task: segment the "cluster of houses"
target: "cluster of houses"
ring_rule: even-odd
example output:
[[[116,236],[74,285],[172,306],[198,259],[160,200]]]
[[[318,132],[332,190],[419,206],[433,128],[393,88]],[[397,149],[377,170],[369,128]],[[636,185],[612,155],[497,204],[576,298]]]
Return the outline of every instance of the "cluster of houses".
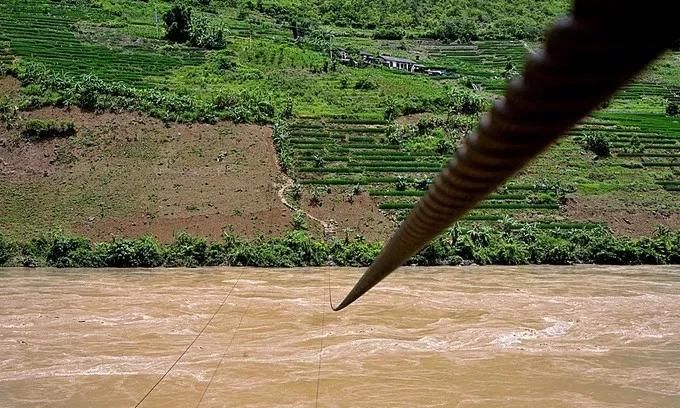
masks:
[[[429,68],[415,61],[409,59],[384,55],[380,55],[376,56],[366,52],[359,52],[360,61],[354,60],[350,54],[344,49],[335,50],[335,55],[339,62],[345,65],[354,66],[366,65],[381,66],[391,69],[408,72],[421,73],[433,76],[438,76],[445,75],[446,71],[442,69]]]

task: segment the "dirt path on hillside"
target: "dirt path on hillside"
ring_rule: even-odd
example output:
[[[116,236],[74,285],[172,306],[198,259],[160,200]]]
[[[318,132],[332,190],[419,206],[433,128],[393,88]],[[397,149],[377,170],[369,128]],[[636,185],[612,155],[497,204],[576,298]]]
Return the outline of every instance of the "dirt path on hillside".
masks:
[[[308,218],[317,223],[324,229],[324,231],[328,229],[330,225],[329,223],[321,219],[316,217],[302,208],[295,206],[289,202],[286,196],[286,191],[294,185],[294,180],[284,174],[285,183],[281,187],[278,192],[278,196],[283,204],[290,209],[295,212],[300,211]]]

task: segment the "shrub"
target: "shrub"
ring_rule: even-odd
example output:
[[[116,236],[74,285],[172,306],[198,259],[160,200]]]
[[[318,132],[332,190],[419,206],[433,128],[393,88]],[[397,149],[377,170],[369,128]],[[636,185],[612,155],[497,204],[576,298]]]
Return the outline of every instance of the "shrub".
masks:
[[[315,168],[324,168],[325,166],[325,159],[319,154],[314,154],[313,159]]]
[[[13,244],[0,233],[0,266],[8,262],[14,256],[15,248]]]
[[[298,230],[287,233],[280,242],[286,250],[288,254],[288,259],[292,261],[292,266],[320,266],[327,263],[329,256],[329,249],[325,242],[316,239],[303,230]]]
[[[362,79],[356,82],[354,88],[358,90],[372,90],[377,88],[378,87],[377,83],[373,80],[369,78],[365,78],[367,79]]]
[[[575,256],[575,248],[573,244],[566,239],[553,236],[553,234],[543,234],[531,244],[530,251],[529,262],[540,264],[563,265],[569,265],[578,261]]]
[[[189,43],[193,46],[208,49],[220,49],[224,48],[226,44],[225,37],[225,29],[221,25],[209,22],[206,18],[199,16],[194,16],[190,21]]]
[[[473,91],[463,88],[452,88],[448,94],[448,105],[449,113],[457,114],[472,115],[486,111],[489,106],[489,101],[477,93]]]
[[[475,260],[480,265],[490,264],[507,265],[520,265],[528,263],[529,253],[525,245],[519,242],[509,239],[507,240],[494,240],[493,244],[488,247],[482,249],[476,253]]]
[[[47,265],[61,268],[88,267],[93,267],[104,266],[97,253],[93,250],[92,243],[86,238],[65,235],[58,233],[52,237],[46,257]]]
[[[21,258],[22,264],[28,266],[47,265],[46,259],[47,255],[51,248],[53,240],[54,234],[44,234],[25,242],[17,243],[17,253]]]
[[[395,119],[401,112],[401,110],[393,98],[388,98],[385,108],[384,115],[384,119],[388,121],[391,121]]]
[[[9,97],[2,95],[0,98],[0,122],[4,122],[8,130],[12,128],[17,118],[17,108],[13,102]]]
[[[303,190],[302,185],[297,182],[293,184],[291,191],[291,195],[293,199],[294,200],[299,201],[302,197]]]
[[[282,171],[286,174],[291,175],[294,169],[293,154],[292,154],[289,142],[290,135],[286,123],[277,119],[273,128],[273,140],[274,144]],[[293,195],[294,199],[297,191],[301,198],[302,190],[298,183],[297,187],[293,185]]]
[[[75,134],[75,126],[73,122],[69,121],[46,120],[40,119],[33,119],[25,122],[22,134],[25,139],[33,141],[40,141],[55,138],[68,137]]]
[[[234,109],[214,113],[217,109],[209,104],[189,97],[170,92],[153,89],[138,89],[116,82],[105,82],[92,75],[73,77],[48,70],[44,65],[31,63],[19,63],[16,67],[16,74],[23,84],[36,89],[30,96],[24,98],[25,102],[23,108],[35,108],[52,105],[63,106],[79,106],[84,109],[99,111],[136,110],[146,112],[152,116],[168,121],[193,121],[214,122],[217,116],[224,119],[231,119],[235,114]]]
[[[472,18],[461,17],[457,18],[450,18],[445,21],[438,27],[429,33],[428,36],[447,41],[453,41],[470,42],[479,39],[479,23]]]
[[[406,33],[403,29],[396,27],[383,27],[378,29],[373,32],[372,37],[374,39],[395,40],[399,40],[403,39]]]
[[[231,55],[224,53],[221,53],[212,55],[211,60],[215,67],[218,72],[223,73],[229,71],[234,71],[238,66],[236,59],[233,55]]]
[[[190,30],[191,26],[191,8],[181,5],[174,5],[164,16],[164,21],[166,25],[166,39],[174,42],[183,43],[188,41],[191,34]]]
[[[609,140],[605,134],[601,132],[593,132],[585,134],[583,141],[584,147],[587,151],[590,151],[594,153],[598,159],[610,157],[611,153]]]
[[[292,222],[293,230],[300,231],[302,231],[307,230],[308,226],[307,225],[307,220],[305,215],[302,211],[298,210],[293,214],[293,218]]]
[[[342,266],[365,266],[371,263],[381,248],[381,243],[367,243],[361,235],[352,240],[348,237],[329,245],[306,232],[303,225],[304,215],[297,213],[294,219],[295,230],[282,237],[268,238],[262,236],[252,241],[241,240],[232,234],[227,234],[222,242],[207,244],[203,239],[184,234],[178,235],[174,243],[162,248],[153,239],[115,240],[111,243],[93,245],[85,238],[64,235],[60,233],[43,236],[22,244],[13,244],[0,235],[0,264],[21,256],[20,263],[27,266],[46,265],[61,267],[99,267],[103,266],[126,267],[180,266],[221,265],[265,266],[311,266],[324,265],[330,262]],[[459,264],[464,261],[482,264],[505,264],[510,265],[530,263],[547,264],[594,263],[609,264],[649,264],[680,263],[680,232],[661,227],[654,236],[640,239],[632,239],[614,236],[608,229],[602,227],[579,230],[555,228],[546,229],[505,219],[500,225],[492,227],[471,226],[467,227],[456,226],[424,248],[420,253],[411,258],[410,262],[420,265],[446,265]]]
[[[333,264],[340,266],[350,266],[357,267],[370,265],[381,250],[382,245],[377,243],[369,243],[361,236],[357,236],[354,240],[336,241],[333,242],[330,249],[330,258]]]
[[[245,122],[266,123],[271,121],[274,117],[274,108],[269,97],[263,93],[248,91],[242,91],[237,93],[222,93],[217,95],[213,102],[215,108],[224,111],[230,112],[230,117],[236,122]]]
[[[437,145],[435,150],[438,154],[443,155],[450,155],[454,153],[456,149],[456,147],[453,141],[445,136],[437,141]]]
[[[310,197],[309,201],[309,205],[313,207],[318,207],[322,206],[322,201],[319,190],[316,188],[314,188]]]
[[[163,262],[163,255],[157,241],[150,237],[141,237],[143,238],[133,240],[127,239],[116,239],[106,246],[104,256],[106,265],[112,267],[155,267],[160,266]]]
[[[429,178],[425,178],[423,179],[419,179],[415,181],[414,186],[415,189],[421,191],[427,191],[429,187],[433,180]]]
[[[204,239],[192,236],[186,232],[182,232],[175,237],[175,241],[165,249],[165,266],[174,267],[194,267],[206,264],[208,245]]]
[[[667,104],[666,109],[666,114],[669,116],[676,116],[680,115],[680,108],[676,102],[672,101],[671,101]]]
[[[395,184],[395,187],[397,191],[404,191],[407,189],[408,185],[407,180],[406,178],[402,176],[398,176],[398,178]]]
[[[289,97],[286,101],[284,108],[281,113],[281,117],[285,119],[289,119],[293,117],[294,107],[293,100]]]
[[[425,266],[450,265],[459,265],[462,259],[458,256],[452,253],[450,246],[445,237],[439,237],[431,242],[417,254],[410,259],[407,263]]]

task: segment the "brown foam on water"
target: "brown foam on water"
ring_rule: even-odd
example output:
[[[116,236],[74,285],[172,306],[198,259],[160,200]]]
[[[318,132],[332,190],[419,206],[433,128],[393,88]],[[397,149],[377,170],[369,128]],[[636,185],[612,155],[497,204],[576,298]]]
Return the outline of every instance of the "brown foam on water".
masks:
[[[196,336],[241,274],[232,294],[206,331],[145,402],[142,407],[195,407],[203,395],[202,407],[315,407],[322,315],[325,320],[318,406],[329,407],[676,407],[680,406],[680,269],[676,267],[578,267],[480,268],[403,268],[343,313],[331,313],[328,308],[328,274],[330,270],[334,298],[339,299],[363,271],[355,269],[289,270],[226,269],[129,271],[119,270],[0,270],[0,407],[131,407],[148,391]]]

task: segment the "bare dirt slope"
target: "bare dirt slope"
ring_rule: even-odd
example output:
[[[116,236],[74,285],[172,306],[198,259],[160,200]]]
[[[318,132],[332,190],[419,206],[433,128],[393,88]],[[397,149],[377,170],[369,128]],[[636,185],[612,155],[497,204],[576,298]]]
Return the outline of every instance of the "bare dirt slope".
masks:
[[[4,77],[0,77],[0,97],[4,96],[13,97],[17,94],[20,87],[20,82],[16,79],[12,77],[6,76]]]
[[[149,234],[169,242],[180,230],[217,240],[228,230],[242,236],[279,235],[291,228],[293,211],[284,205],[278,193],[287,180],[278,168],[270,127],[221,123],[216,125],[198,124],[165,124],[158,120],[136,113],[96,114],[74,109],[45,108],[34,112],[22,113],[20,122],[32,119],[51,119],[74,122],[76,129],[76,136],[33,143],[21,139],[20,126],[10,130],[0,128],[0,232],[22,239],[59,228],[100,240],[116,236],[131,237]],[[325,198],[322,207],[312,208],[303,203],[303,209],[316,218],[330,222],[339,236],[349,229],[351,235],[360,233],[371,239],[385,239],[393,227],[366,193],[350,204],[342,200],[342,191]],[[2,80],[3,92],[10,94],[19,84]],[[310,229],[320,235],[323,230],[319,222],[309,219]]]
[[[365,192],[353,197],[352,201],[348,201],[348,193],[342,187],[334,186],[320,193],[321,201],[321,206],[311,206],[308,200],[302,200],[302,209],[314,217],[324,220],[332,225],[335,225],[336,237],[341,238],[353,238],[357,233],[371,241],[386,240],[396,228],[397,224],[384,215],[378,208],[374,200]]]
[[[221,123],[217,125],[166,125],[155,119],[136,114],[93,114],[74,109],[67,111],[48,108],[22,115],[28,118],[49,118],[74,121],[78,133],[71,138],[32,143],[19,140],[19,130],[0,131],[0,192],[0,229],[7,233],[39,232],[59,227],[81,233],[96,239],[105,239],[112,235],[133,236],[151,234],[168,241],[179,230],[215,238],[220,237],[226,228],[242,235],[279,234],[289,228],[292,214],[277,197],[277,185],[281,180],[271,139],[271,129],[267,127]]]
[[[618,202],[612,199],[606,200],[601,198],[584,196],[568,202],[564,210],[565,215],[571,219],[576,220],[605,223],[615,234],[633,237],[646,236],[652,235],[660,225],[675,230],[680,229],[680,213],[662,209],[651,209],[631,208],[624,202]]]

